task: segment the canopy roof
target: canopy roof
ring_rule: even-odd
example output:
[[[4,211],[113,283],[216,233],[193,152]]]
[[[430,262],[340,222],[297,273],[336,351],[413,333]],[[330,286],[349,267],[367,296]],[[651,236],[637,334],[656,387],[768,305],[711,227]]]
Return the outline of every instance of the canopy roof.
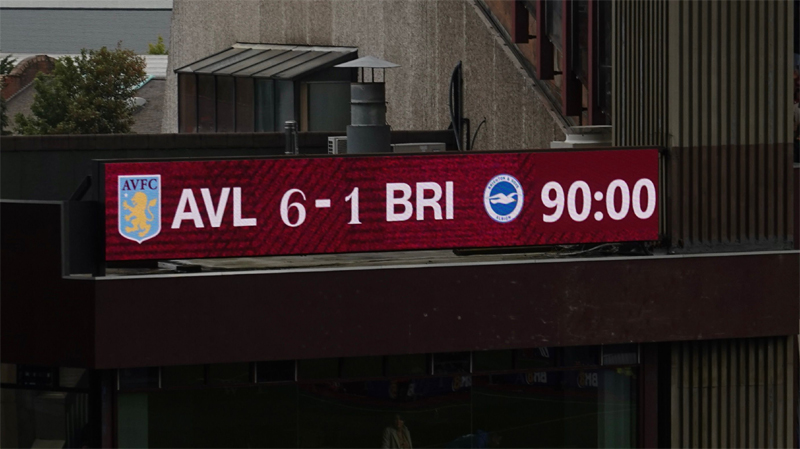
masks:
[[[357,59],[357,48],[351,47],[331,47],[236,43],[232,47],[179,68],[174,71],[180,73],[206,74],[279,79],[295,79],[325,68],[333,67],[341,63]]]
[[[366,56],[361,58],[360,58],[337,65],[336,67],[343,68],[391,68],[400,67],[399,65],[394,63],[390,62],[371,56]]]

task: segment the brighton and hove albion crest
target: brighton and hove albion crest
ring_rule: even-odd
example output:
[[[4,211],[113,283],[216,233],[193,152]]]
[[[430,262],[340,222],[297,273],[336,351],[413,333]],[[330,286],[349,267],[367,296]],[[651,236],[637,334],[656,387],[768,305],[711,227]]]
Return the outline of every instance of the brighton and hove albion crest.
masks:
[[[484,204],[487,214],[494,220],[501,223],[506,223],[512,221],[518,216],[522,209],[524,200],[524,193],[521,185],[517,179],[510,175],[506,174],[501,174],[492,178],[487,185],[484,191]]]
[[[161,175],[137,175],[135,176],[118,176],[118,201],[119,205],[118,218],[119,223],[118,228],[121,235],[128,239],[141,243],[158,235],[161,228]]]

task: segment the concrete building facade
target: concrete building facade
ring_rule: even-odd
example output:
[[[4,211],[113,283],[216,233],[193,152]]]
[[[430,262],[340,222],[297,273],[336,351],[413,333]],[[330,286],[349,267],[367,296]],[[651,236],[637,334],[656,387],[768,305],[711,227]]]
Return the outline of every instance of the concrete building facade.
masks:
[[[359,56],[370,55],[399,64],[399,68],[386,71],[387,122],[395,129],[435,130],[447,128],[450,123],[448,100],[451,71],[459,60],[464,67],[464,115],[471,119],[473,132],[483,118],[487,121],[475,140],[477,149],[546,148],[553,141],[564,140],[564,125],[550,105],[540,99],[533,81],[524,72],[474,3],[455,1],[422,2],[410,0],[378,2],[368,1],[175,1],[173,10],[172,37],[165,103],[164,132],[177,132],[177,78],[173,70],[229,47],[237,42],[358,47]]]

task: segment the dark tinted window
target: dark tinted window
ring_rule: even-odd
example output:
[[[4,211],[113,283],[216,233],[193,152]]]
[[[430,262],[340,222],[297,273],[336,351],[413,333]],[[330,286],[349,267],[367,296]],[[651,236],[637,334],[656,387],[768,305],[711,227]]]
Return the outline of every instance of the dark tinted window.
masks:
[[[255,79],[255,131],[260,132],[270,132],[275,131],[275,108],[274,85],[273,80],[267,79]]]
[[[215,364],[208,365],[208,384],[241,384],[251,382],[250,369],[250,363]]]
[[[546,13],[547,17],[546,28],[549,39],[558,49],[562,48],[562,0],[546,0]]]
[[[386,376],[419,375],[428,374],[427,363],[427,356],[424,354],[412,354],[414,355],[386,356]]]
[[[295,361],[290,360],[288,361],[257,362],[256,369],[257,382],[276,382],[295,381]]]
[[[211,75],[198,75],[198,132],[216,132],[216,112],[215,77]]]
[[[139,368],[121,369],[118,371],[119,381],[119,390],[135,389],[159,388],[159,369],[155,367],[153,368]]]
[[[294,81],[278,80],[275,82],[276,90],[276,107],[275,109],[277,117],[276,129],[281,132],[284,128],[285,121],[296,120],[295,113]]]
[[[470,352],[461,352],[459,353],[438,353],[432,355],[433,361],[433,372],[435,375],[442,374],[447,374],[470,373]]]
[[[473,352],[473,372],[486,371],[501,371],[513,369],[513,351],[509,350],[503,350],[499,351],[479,351]]]
[[[363,357],[341,358],[341,377],[346,378],[355,378],[378,377],[383,376],[383,368],[384,358],[379,356],[375,357]]]
[[[339,377],[339,358],[329,358],[327,359],[298,360],[297,365],[298,380],[321,379],[331,379]]]
[[[254,132],[254,81],[252,78],[236,77],[236,132]]]
[[[217,132],[235,132],[235,82],[233,77],[218,76],[216,79],[216,104]]]
[[[170,366],[161,368],[162,384],[162,388],[190,386],[197,386],[205,384],[205,365],[187,365],[185,366]]]
[[[197,89],[196,76],[192,74],[178,74],[178,81],[179,117],[179,132],[184,133],[192,133],[197,132]]]

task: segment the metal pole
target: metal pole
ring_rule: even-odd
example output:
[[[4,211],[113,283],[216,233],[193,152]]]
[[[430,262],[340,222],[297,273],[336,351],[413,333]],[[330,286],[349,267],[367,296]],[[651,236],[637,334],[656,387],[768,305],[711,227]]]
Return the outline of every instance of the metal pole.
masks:
[[[297,125],[296,121],[291,120],[285,122],[285,155],[298,155],[299,153],[297,130]]]

